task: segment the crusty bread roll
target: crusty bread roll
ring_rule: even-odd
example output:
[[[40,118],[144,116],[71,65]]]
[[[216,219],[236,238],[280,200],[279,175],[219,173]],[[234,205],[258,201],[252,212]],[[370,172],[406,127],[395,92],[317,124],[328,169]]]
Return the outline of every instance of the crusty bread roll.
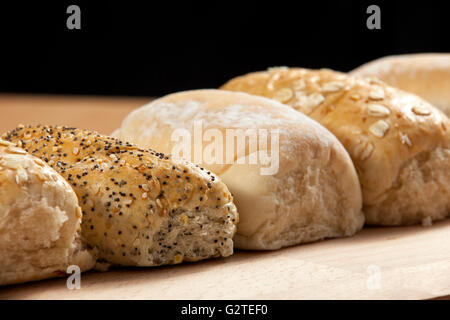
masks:
[[[144,150],[131,144],[90,131],[64,127],[40,126],[28,126],[18,128],[4,134],[2,138],[16,143],[25,150],[46,162],[67,179],[77,194],[83,212],[82,233],[86,242],[97,254],[100,262],[126,266],[150,266],[200,260],[206,258],[231,255],[233,251],[233,237],[238,217],[231,195],[225,185],[211,173],[185,161],[172,161],[170,157],[152,150]]]
[[[427,54],[410,54],[384,57],[367,63],[354,70],[349,74],[360,77],[376,77],[388,84],[416,94],[420,96],[444,112],[448,116],[450,116],[450,53],[429,53]]]
[[[295,68],[276,68],[235,78],[221,88],[228,90],[242,91],[279,100],[308,115],[328,128],[343,144],[351,156],[358,172],[363,194],[364,210],[367,223],[377,225],[403,225],[423,222],[424,224],[447,217],[450,212],[450,125],[449,120],[443,113],[415,95],[400,90],[374,80],[370,82],[329,70],[311,70]]]
[[[11,143],[0,140],[0,285],[10,284],[43,279],[53,277],[66,275],[67,268],[71,265],[77,265],[82,272],[94,266],[94,258],[81,246],[80,237],[81,212],[76,195],[68,183],[51,168],[42,161],[28,154],[23,150],[15,147]]]
[[[177,155],[177,141],[171,136],[181,129],[198,138],[198,124],[202,125],[203,138],[211,134],[215,136],[208,142],[191,141],[191,159],[217,173],[228,186],[233,193],[240,216],[237,233],[234,239],[236,248],[261,250],[276,249],[286,246],[333,237],[349,236],[361,229],[363,222],[361,192],[356,173],[349,156],[337,139],[328,131],[316,122],[275,101],[245,94],[216,90],[199,90],[173,94],[154,101],[128,115],[114,135],[144,146],[149,146]],[[227,144],[234,141],[232,129],[253,130],[258,143],[251,143],[248,138],[241,145],[236,141],[235,147],[226,149]],[[270,161],[264,161],[264,155],[272,157]],[[209,159],[205,156],[210,152],[214,156]]]

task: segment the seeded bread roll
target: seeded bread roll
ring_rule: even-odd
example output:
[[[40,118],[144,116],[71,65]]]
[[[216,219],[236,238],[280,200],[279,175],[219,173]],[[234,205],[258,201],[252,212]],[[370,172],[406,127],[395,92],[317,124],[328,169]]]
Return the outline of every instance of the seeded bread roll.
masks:
[[[417,94],[444,112],[448,116],[450,116],[450,53],[429,53],[427,54],[414,54],[391,56],[378,59],[367,63],[354,70],[349,74],[360,77],[376,77],[390,85]]]
[[[233,193],[240,216],[237,233],[234,239],[236,248],[244,249],[269,250],[331,237],[351,236],[361,229],[363,222],[361,192],[356,173],[349,155],[333,135],[318,123],[275,101],[246,94],[215,90],[197,90],[168,95],[132,112],[123,122],[121,128],[114,133],[119,138],[129,140],[144,146],[150,146],[177,155],[178,142],[172,138],[178,133],[203,138],[209,136],[209,141],[186,141],[192,149],[191,159],[217,173],[228,186]],[[243,143],[236,142],[235,147],[227,149],[227,144],[234,142],[234,135]],[[194,126],[199,120],[205,134],[198,133],[199,128]],[[243,134],[247,128],[249,136],[247,140]],[[249,143],[254,136],[258,142]],[[270,157],[269,162],[263,159]]]
[[[377,225],[407,225],[421,222],[427,225],[432,221],[448,217],[450,209],[450,121],[443,113],[415,95],[397,89],[375,80],[367,81],[329,70],[311,70],[295,68],[277,68],[264,72],[253,73],[233,79],[221,88],[228,90],[242,91],[275,99],[287,104],[321,123],[333,133],[343,144],[351,156],[358,172],[363,194],[364,210],[367,223]]]
[[[66,275],[67,267],[71,265],[79,265],[81,272],[92,268],[94,264],[94,258],[81,246],[80,235],[81,210],[78,204],[78,200],[74,192],[67,182],[56,172],[42,161],[28,154],[23,150],[8,142],[0,140],[0,285],[4,285],[25,282]]]
[[[18,128],[3,135],[3,139],[15,142],[24,149],[46,162],[67,179],[77,194],[83,212],[82,233],[88,245],[98,252],[99,261],[121,266],[151,266],[201,260],[206,258],[231,255],[233,251],[233,238],[238,217],[231,195],[225,185],[211,173],[185,161],[173,161],[170,157],[152,150],[145,150],[131,144],[90,131],[64,127],[40,126],[28,126]]]

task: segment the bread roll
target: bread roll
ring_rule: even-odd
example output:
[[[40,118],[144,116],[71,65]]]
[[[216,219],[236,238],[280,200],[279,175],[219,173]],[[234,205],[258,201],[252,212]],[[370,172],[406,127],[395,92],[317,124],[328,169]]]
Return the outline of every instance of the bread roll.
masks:
[[[92,268],[94,264],[94,258],[81,246],[80,237],[81,212],[76,195],[67,182],[51,168],[43,162],[10,143],[0,140],[0,285],[10,284],[43,279],[53,277],[66,275],[67,266],[78,265],[82,271]]]
[[[361,212],[361,192],[356,173],[347,152],[332,134],[316,122],[275,101],[245,94],[214,90],[199,90],[173,94],[154,101],[128,115],[114,135],[147,147],[157,148],[166,152],[175,152],[179,145],[173,135],[181,130],[197,140],[190,139],[191,160],[217,173],[228,186],[233,193],[240,216],[237,233],[234,239],[237,248],[245,249],[266,250],[332,237],[351,236],[363,226],[363,216]],[[227,150],[226,145],[235,141],[234,134],[240,129],[235,145]],[[198,123],[204,133],[199,135]],[[248,129],[248,139],[242,134]],[[245,139],[241,145],[237,141],[241,138]],[[253,130],[255,139],[250,142]],[[209,142],[205,140],[207,136],[211,138]],[[207,158],[210,151],[213,157]]]
[[[420,96],[444,112],[448,116],[450,116],[450,53],[429,53],[427,54],[410,54],[384,57],[367,63],[354,70],[349,74],[360,77],[376,77],[388,84],[416,94]]]
[[[450,211],[450,121],[443,113],[415,95],[390,87],[385,84],[374,80],[370,82],[329,70],[311,70],[295,68],[278,68],[263,72],[257,72],[233,79],[221,88],[228,90],[241,91],[276,99],[285,103],[318,121],[332,132],[343,144],[351,156],[358,172],[363,193],[364,211],[366,215],[366,223],[376,225],[405,225],[442,219],[448,216]]]
[[[22,148],[46,162],[62,175],[71,185],[77,194],[83,213],[82,233],[87,244],[97,252],[99,261],[115,265],[130,266],[151,266],[201,260],[206,258],[231,255],[233,251],[233,237],[238,217],[231,195],[225,185],[211,173],[185,161],[173,161],[170,157],[152,150],[145,150],[131,144],[90,131],[64,127],[40,126],[28,126],[18,128],[3,135],[4,139],[18,143]]]

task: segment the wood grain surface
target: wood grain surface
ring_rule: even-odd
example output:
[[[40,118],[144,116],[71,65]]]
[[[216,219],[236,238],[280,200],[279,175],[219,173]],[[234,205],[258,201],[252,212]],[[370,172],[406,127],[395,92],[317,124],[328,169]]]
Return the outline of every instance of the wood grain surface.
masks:
[[[252,252],[238,251],[232,257],[165,267],[116,269],[108,272],[87,272],[81,276],[81,290],[68,290],[66,284],[66,278],[62,278],[0,288],[0,299],[434,299],[450,298],[450,219],[427,227],[418,226],[398,228],[367,228],[352,238],[335,239],[268,252]],[[137,107],[148,102],[152,98],[136,98],[12,95],[0,95],[0,132],[14,128],[18,124],[59,124],[93,129],[107,135],[119,126],[124,116]]]
[[[100,97],[92,96],[61,96],[27,95],[0,94],[0,133],[15,128],[19,124],[56,124],[96,130],[103,134],[109,134],[120,125],[124,117],[132,110],[152,100],[151,98]]]

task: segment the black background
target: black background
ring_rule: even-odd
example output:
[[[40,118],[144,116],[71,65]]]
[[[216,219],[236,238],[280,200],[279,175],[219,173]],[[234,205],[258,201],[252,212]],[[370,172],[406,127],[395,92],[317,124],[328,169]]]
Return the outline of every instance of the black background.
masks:
[[[162,301],[125,301],[121,300],[99,301],[0,301],[0,307],[3,313],[10,311],[18,319],[34,317],[38,314],[44,314],[49,319],[60,319],[70,312],[73,314],[77,313],[89,314],[89,318],[96,319],[127,319],[144,317],[151,319],[161,315],[165,319],[194,320],[209,319],[231,319],[235,320],[244,319],[250,320],[281,319],[303,319],[312,314],[319,319],[336,317],[345,318],[351,320],[365,318],[369,314],[372,319],[385,319],[388,313],[390,317],[398,319],[424,318],[440,318],[448,312],[449,301],[335,301],[251,300],[240,301],[232,300],[213,300],[191,301],[182,300]],[[213,317],[194,315],[181,315],[181,309],[189,304],[196,306],[210,306],[225,310],[226,305],[247,304],[266,304],[269,312],[265,315],[252,315],[216,313]]]
[[[0,92],[21,92],[158,96],[181,90],[218,87],[232,77],[251,71],[261,70],[271,66],[297,66],[313,68],[327,67],[345,72],[377,57],[393,54],[421,52],[450,52],[450,13],[444,1],[310,1],[193,1],[135,2],[131,1],[107,2],[73,0],[49,2],[18,2],[0,5]],[[377,4],[381,9],[381,30],[370,30],[366,28],[367,6]],[[72,3],[81,7],[81,30],[66,29],[67,8]]]

